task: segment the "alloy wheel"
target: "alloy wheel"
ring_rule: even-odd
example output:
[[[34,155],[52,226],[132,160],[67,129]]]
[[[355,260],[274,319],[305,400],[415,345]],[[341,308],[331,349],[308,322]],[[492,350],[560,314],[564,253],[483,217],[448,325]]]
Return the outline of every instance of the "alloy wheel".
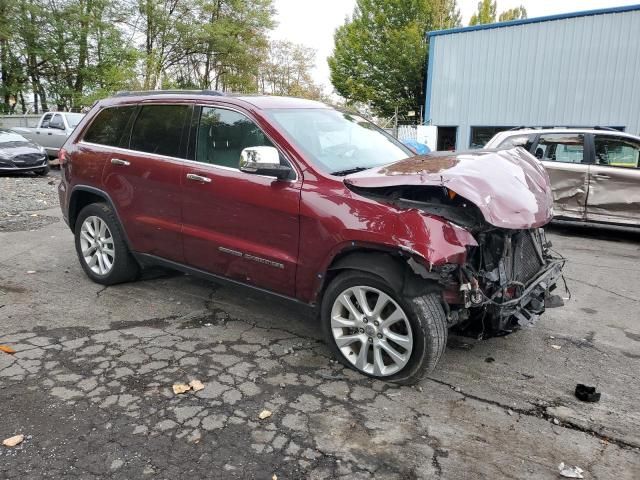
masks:
[[[114,239],[105,221],[99,217],[95,216],[89,216],[84,221],[81,227],[80,234],[80,247],[84,261],[93,272],[99,275],[106,275],[112,270],[115,258]]]
[[[410,323],[406,314],[396,301],[383,291],[367,286],[354,286],[345,290],[336,297],[331,310],[331,331],[336,345],[348,361],[359,370],[368,374],[381,377],[395,374],[406,366],[410,358],[413,347],[413,337]]]

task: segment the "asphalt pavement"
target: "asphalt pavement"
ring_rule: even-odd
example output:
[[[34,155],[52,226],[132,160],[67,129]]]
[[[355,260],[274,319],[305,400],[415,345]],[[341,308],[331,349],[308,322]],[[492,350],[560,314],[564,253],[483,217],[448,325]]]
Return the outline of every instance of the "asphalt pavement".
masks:
[[[150,271],[138,282],[105,288],[89,281],[82,271],[73,249],[73,238],[52,201],[55,193],[55,175],[45,178],[0,177],[0,193],[4,202],[11,196],[12,209],[0,209],[0,344],[12,347],[16,354],[0,353],[0,440],[19,434],[26,436],[17,447],[0,447],[0,478],[183,478],[332,479],[336,478],[557,479],[559,462],[582,468],[587,479],[639,479],[640,471],[640,234],[588,228],[553,227],[548,231],[555,249],[568,258],[566,275],[571,297],[563,308],[548,310],[535,325],[505,337],[482,341],[452,336],[438,369],[418,385],[406,388],[364,378],[334,362],[321,339],[317,320],[299,307],[245,289],[225,287],[184,275],[158,270]],[[573,394],[577,382],[595,386],[603,393],[598,403],[582,403]],[[175,395],[173,384],[201,380],[205,388]],[[30,188],[45,193],[34,203]],[[21,210],[19,198],[28,198]]]

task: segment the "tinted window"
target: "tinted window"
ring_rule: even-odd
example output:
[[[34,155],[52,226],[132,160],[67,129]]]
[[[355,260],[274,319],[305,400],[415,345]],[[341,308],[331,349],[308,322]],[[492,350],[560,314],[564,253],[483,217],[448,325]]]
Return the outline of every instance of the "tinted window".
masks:
[[[49,128],[64,129],[64,123],[61,115],[59,114],[54,115],[54,116],[49,123]]]
[[[114,107],[105,109],[98,113],[85,134],[83,140],[89,142],[111,146],[125,146],[123,137],[126,137],[125,130],[132,113],[136,110],[136,106],[127,106],[125,107]]]
[[[68,125],[72,128],[74,128],[77,126],[84,116],[83,114],[77,113],[69,113],[65,115],[67,120]]]
[[[274,146],[256,124],[242,114],[228,110],[216,108],[204,107],[202,111],[198,133],[196,152],[196,161],[234,168],[238,168],[241,151],[245,148],[257,146]]]
[[[584,135],[580,134],[559,133],[557,134],[542,134],[535,151],[535,156],[539,159],[545,161],[551,161],[563,163],[584,163]]]
[[[606,165],[631,168],[638,168],[640,151],[640,143],[634,141],[623,137],[619,137],[600,135],[595,135],[595,146],[596,162],[600,165]]]
[[[185,105],[149,105],[142,108],[135,122],[131,137],[130,148],[134,150],[168,156],[179,157],[183,127],[190,107]]]

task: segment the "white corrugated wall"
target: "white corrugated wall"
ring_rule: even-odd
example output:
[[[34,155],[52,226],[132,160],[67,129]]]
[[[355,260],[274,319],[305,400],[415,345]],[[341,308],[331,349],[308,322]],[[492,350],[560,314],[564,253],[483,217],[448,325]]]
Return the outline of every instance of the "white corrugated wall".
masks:
[[[457,148],[468,148],[471,126],[597,126],[624,126],[627,133],[640,134],[640,10],[618,13],[601,14],[433,36],[431,85],[430,110],[425,118],[433,125],[458,127]]]

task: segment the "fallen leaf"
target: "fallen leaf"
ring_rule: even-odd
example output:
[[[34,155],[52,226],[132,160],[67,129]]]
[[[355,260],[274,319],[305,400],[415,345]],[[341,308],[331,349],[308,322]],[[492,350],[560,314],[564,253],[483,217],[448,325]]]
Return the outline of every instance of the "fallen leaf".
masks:
[[[173,388],[173,391],[176,395],[184,393],[188,391],[192,388],[190,385],[184,384],[174,384],[172,388]]]
[[[552,344],[551,347],[557,350],[561,349],[561,346],[559,345]]]
[[[8,354],[15,354],[16,352],[14,349],[8,346],[4,345],[0,345],[0,351],[4,352]]]
[[[199,391],[205,388],[203,383],[201,381],[194,379],[189,383],[189,385],[192,389],[195,392]]]
[[[264,409],[266,410],[261,411],[259,415],[259,417],[262,421],[263,420],[272,416],[272,412],[268,410]]]
[[[18,445],[24,441],[24,435],[18,435],[5,439],[2,443],[3,445],[7,447],[14,447]]]

